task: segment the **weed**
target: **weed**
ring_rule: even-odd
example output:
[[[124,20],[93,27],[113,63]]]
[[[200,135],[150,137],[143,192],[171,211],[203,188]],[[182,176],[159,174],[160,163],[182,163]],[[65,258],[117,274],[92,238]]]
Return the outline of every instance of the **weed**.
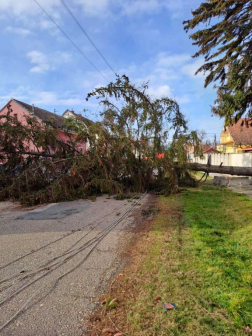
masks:
[[[107,298],[105,302],[105,308],[108,309],[116,308],[118,305],[117,301],[116,300],[116,299]]]

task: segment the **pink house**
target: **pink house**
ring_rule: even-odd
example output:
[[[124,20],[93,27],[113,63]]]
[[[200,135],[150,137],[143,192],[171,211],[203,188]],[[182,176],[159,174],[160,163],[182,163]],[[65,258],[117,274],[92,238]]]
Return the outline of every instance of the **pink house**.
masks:
[[[11,110],[10,115],[16,118],[25,125],[27,124],[26,119],[27,116],[32,116],[36,118],[39,122],[44,123],[50,121],[54,122],[56,126],[59,126],[59,137],[62,141],[66,142],[69,140],[69,136],[63,131],[65,130],[60,130],[64,128],[64,117],[50,112],[46,110],[33,106],[35,105],[30,105],[15,99],[11,99],[0,111],[0,115],[6,115],[8,111],[9,104]],[[78,150],[83,153],[87,150],[87,143],[79,143],[78,146]],[[30,151],[37,151],[31,143],[30,147]],[[73,132],[70,136],[75,136]]]

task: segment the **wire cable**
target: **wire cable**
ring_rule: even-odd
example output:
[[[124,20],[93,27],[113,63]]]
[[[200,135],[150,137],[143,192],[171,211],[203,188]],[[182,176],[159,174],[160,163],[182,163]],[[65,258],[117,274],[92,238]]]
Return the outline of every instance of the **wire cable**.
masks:
[[[34,1],[41,9],[49,18],[57,27],[62,33],[74,46],[82,55],[93,67],[107,82],[109,82],[108,80],[98,69],[87,57],[81,50],[71,39],[62,29],[55,21],[45,10],[37,1],[38,0],[34,0]]]
[[[93,244],[101,234],[109,228],[107,227],[96,235],[96,236],[92,238],[83,245],[78,248],[73,249],[75,245],[94,230],[105,218],[106,217],[111,214],[116,210],[125,205],[120,205],[120,206],[110,213],[105,216],[103,216],[101,221],[97,222],[97,225],[94,227],[80,239],[76,242],[68,249],[64,252],[64,253],[52,258],[49,260],[47,260],[45,264],[41,263],[36,270],[31,270],[21,278],[19,280],[20,283],[22,281],[41,272],[49,269],[49,271],[41,276],[30,283],[31,284],[37,281],[45,276],[52,271],[56,269],[63,263],[70,258],[74,257],[77,254],[85,249],[89,246]],[[20,273],[19,273],[7,279],[4,279],[4,280],[0,282],[4,282],[9,281],[17,276],[20,276]],[[19,292],[26,288],[28,286],[21,286],[15,293]],[[59,261],[55,263],[49,267],[45,267],[47,266],[58,259],[63,259],[63,261]],[[3,289],[3,290],[7,289],[7,291],[14,285],[14,283],[9,286]],[[7,300],[5,299],[0,302],[0,306]],[[54,269],[51,267],[55,267]],[[12,296],[14,293],[10,295]]]
[[[90,37],[78,20],[74,15],[67,5],[64,1],[65,0],[60,0],[62,4],[65,8],[76,23],[79,27],[83,33],[99,54],[106,63],[113,73],[116,75],[116,74],[112,67],[103,55],[95,44]]]
[[[24,276],[20,277],[20,272],[13,275],[0,281],[0,284],[11,281],[17,277],[19,282],[24,280],[41,272],[45,270],[47,266],[58,259],[62,258],[79,249],[73,250],[74,246],[75,246],[88,235],[100,224],[105,220],[105,218],[112,214],[116,211],[123,207],[125,204],[115,208],[112,212],[107,213],[106,215],[99,218],[98,219],[86,224],[80,228],[70,233],[68,233],[62,237],[45,245],[40,248],[29,253],[7,264],[2,267],[3,268],[19,260],[48,246],[77,232],[81,232],[86,227],[95,223],[97,223],[91,229],[67,249],[64,253],[50,259],[41,263],[38,266],[36,270],[32,269],[25,272]],[[17,283],[13,282],[9,285],[3,285],[0,289],[1,295],[4,290],[5,293],[11,289],[11,287]],[[49,267],[55,266],[61,262],[57,262]],[[92,240],[96,238],[93,238],[87,242],[90,243]]]
[[[73,234],[74,234],[79,231],[83,231],[84,228],[97,222],[105,218],[110,215],[114,212],[121,208],[124,205],[120,205],[120,206],[115,208],[114,210],[103,216],[84,225],[79,228],[68,233],[61,237],[42,246],[37,249],[33,250],[14,260],[2,266],[0,266],[0,270],[28,256],[45,248],[52,244],[57,242],[63,239],[68,237]],[[2,280],[1,279],[0,284],[5,281],[6,280]],[[19,273],[18,273],[19,275],[21,274]]]
[[[48,285],[52,283],[56,284],[64,277],[72,272],[82,264],[94,250],[98,244],[102,241],[113,228],[126,217],[127,217],[130,212],[134,209],[145,196],[147,192],[145,192],[140,198],[140,199],[133,204],[131,208],[126,211],[120,218],[111,224],[106,228],[104,230],[99,233],[103,233],[102,235],[97,238],[95,243],[86,255],[76,264],[73,267],[66,271],[55,279],[54,280],[50,280],[46,283],[37,289],[30,297],[14,315],[0,327],[0,331],[1,331],[13,321],[24,309],[35,296],[44,288]],[[10,298],[14,296],[12,295],[6,300],[2,301],[2,303],[10,299]],[[26,289],[22,287],[22,289],[15,293],[13,294],[18,294],[21,290]],[[24,287],[28,287],[32,284],[30,283]],[[32,282],[34,282],[38,280],[37,278],[36,280]]]

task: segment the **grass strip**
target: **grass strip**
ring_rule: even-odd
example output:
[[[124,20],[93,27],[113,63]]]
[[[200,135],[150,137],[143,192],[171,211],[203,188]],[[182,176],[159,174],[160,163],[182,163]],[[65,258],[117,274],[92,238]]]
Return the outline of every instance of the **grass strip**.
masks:
[[[127,319],[130,327],[127,335],[244,335],[244,328],[252,322],[252,300],[251,296],[252,280],[252,200],[241,194],[237,194],[225,188],[204,187],[195,189],[188,189],[182,194],[169,197],[160,197],[159,204],[161,211],[155,220],[147,243],[144,247],[146,254],[137,275],[142,278],[135,287],[138,292],[135,302],[128,302]],[[177,308],[169,311],[163,310],[163,303],[174,302]]]

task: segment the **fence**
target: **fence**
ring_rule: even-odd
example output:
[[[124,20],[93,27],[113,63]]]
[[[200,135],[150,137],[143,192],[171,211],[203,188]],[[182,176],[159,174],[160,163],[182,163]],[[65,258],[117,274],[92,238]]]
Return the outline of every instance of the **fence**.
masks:
[[[248,167],[252,167],[252,153],[235,154],[229,153],[210,153],[208,154],[204,154],[204,158],[202,160],[198,157],[194,157],[193,153],[192,155],[191,153],[189,161],[192,162],[203,164],[207,164],[208,163],[209,155],[210,157],[210,164],[213,165],[218,165],[227,166]]]

